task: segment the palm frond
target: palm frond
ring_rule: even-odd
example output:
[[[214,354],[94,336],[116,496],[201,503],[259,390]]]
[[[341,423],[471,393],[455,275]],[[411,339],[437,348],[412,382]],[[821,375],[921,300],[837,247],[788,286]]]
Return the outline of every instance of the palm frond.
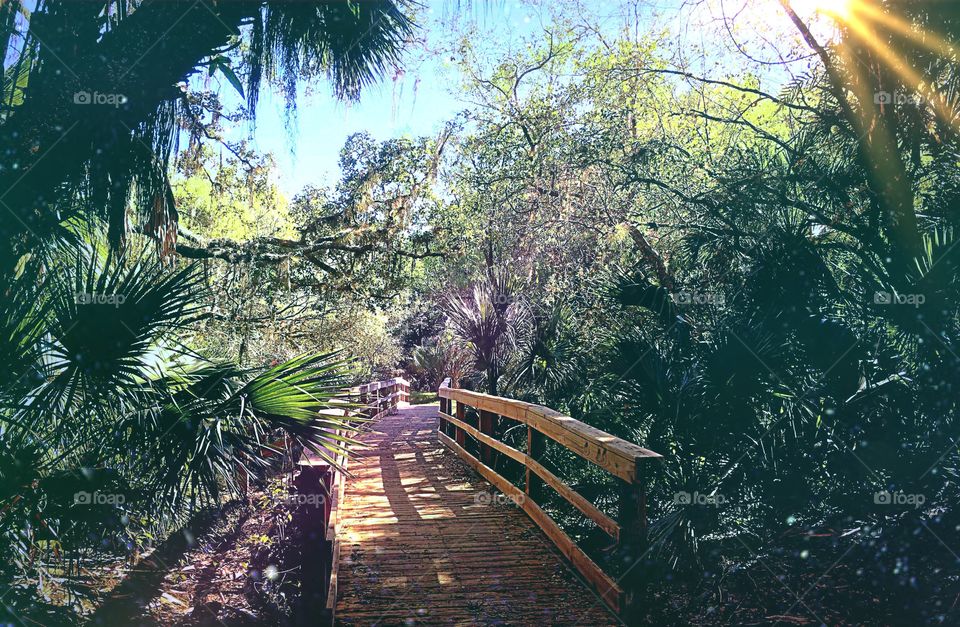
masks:
[[[517,343],[518,337],[528,329],[530,318],[529,308],[505,276],[493,274],[476,283],[470,296],[452,295],[447,299],[444,308],[452,333],[468,346],[473,356],[473,369],[485,373],[488,393],[495,394],[497,382],[506,367],[512,351]]]
[[[103,397],[122,389],[135,389],[143,383],[142,371],[157,359],[155,348],[171,333],[195,321],[201,312],[200,298],[203,290],[196,266],[186,266],[179,270],[168,270],[143,250],[127,258],[109,254],[105,257],[94,247],[77,253],[71,262],[58,269],[64,276],[53,285],[50,299],[52,312],[46,367],[48,379],[37,391],[38,399],[56,400],[61,407]]]
[[[414,26],[402,9],[406,3],[389,0],[372,0],[360,2],[270,2],[255,22],[247,61],[249,66],[247,89],[249,105],[255,110],[262,80],[278,80],[285,91],[289,106],[293,106],[299,79],[325,74],[333,83],[335,94],[342,98],[356,98],[362,88],[370,84],[399,63],[401,48],[412,32]]]

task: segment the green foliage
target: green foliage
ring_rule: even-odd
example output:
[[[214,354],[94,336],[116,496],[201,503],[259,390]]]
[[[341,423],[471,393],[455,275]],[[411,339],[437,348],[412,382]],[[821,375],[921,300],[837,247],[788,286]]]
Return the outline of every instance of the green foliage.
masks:
[[[189,127],[191,139],[223,140],[212,130],[220,114],[217,98],[187,81],[200,68],[223,77],[227,86],[246,96],[252,120],[262,84],[280,85],[292,110],[298,86],[306,79],[329,78],[336,97],[356,99],[360,90],[399,64],[401,50],[412,32],[408,4],[386,0],[324,3],[252,2],[218,4],[214,6],[148,5],[128,0],[91,7],[76,3],[38,2],[28,11],[20,0],[13,0],[0,8],[0,41],[3,45],[3,80],[0,86],[0,127],[8,166],[0,168],[0,185],[8,194],[7,203],[17,218],[4,231],[11,250],[0,252],[0,271],[9,272],[18,257],[56,237],[65,218],[105,218],[112,248],[121,252],[131,231],[144,232],[158,239],[167,255],[178,230],[178,210],[172,197],[169,180],[171,160],[178,151],[182,130]],[[99,93],[115,103],[115,116],[105,107],[88,101]],[[164,42],[134,53],[133,41]],[[63,141],[68,129],[78,130]]]
[[[956,100],[946,116],[931,104],[878,107],[871,97],[853,103],[874,128],[864,135],[838,100],[832,78],[819,67],[773,94],[749,71],[700,77],[672,64],[653,35],[606,37],[603,28],[572,19],[583,30],[555,28],[522,51],[482,56],[476,39],[458,42],[464,88],[479,105],[468,111],[447,183],[454,191],[444,213],[465,250],[456,269],[438,263],[422,292],[442,309],[455,336],[473,351],[473,363],[488,379],[467,384],[556,408],[666,456],[650,487],[651,579],[672,569],[680,581],[695,582],[757,558],[747,546],[772,546],[799,530],[844,529],[856,543],[865,529],[874,529],[873,549],[911,560],[897,540],[951,515],[957,492],[956,408],[958,319],[956,281],[957,171]],[[956,93],[958,76],[944,58],[898,38],[897,49],[946,93]],[[517,327],[485,278],[492,267],[504,267],[523,279],[524,322]],[[600,503],[612,503],[611,489],[558,453],[547,460]],[[872,80],[831,50],[844,75],[838,92],[851,99]],[[926,507],[914,511],[881,506],[874,496],[884,491],[925,495]],[[889,575],[891,561],[869,554],[864,561],[880,560],[875,578],[895,594],[904,577]],[[567,517],[563,524],[589,548],[594,532],[582,519]],[[903,8],[906,24],[934,28],[922,8]],[[674,498],[683,493],[707,495],[723,504],[689,505]],[[908,84],[885,68],[881,76],[906,92],[926,87]],[[894,197],[906,197],[917,226],[911,229]],[[898,162],[907,174],[882,183],[876,178]],[[892,132],[896,150],[881,152],[880,132]],[[417,348],[416,359],[426,363],[438,354]],[[859,40],[858,53],[884,63]],[[451,294],[433,297],[440,282]]]
[[[398,63],[400,51],[412,31],[412,24],[404,11],[405,3],[376,0],[363,2],[321,3],[269,3],[254,22],[247,61],[249,67],[248,98],[251,108],[256,106],[262,79],[279,81],[291,105],[295,101],[297,84],[304,79],[321,74],[330,78],[338,97],[356,98],[361,88],[370,84]]]
[[[444,309],[455,340],[461,343],[470,351],[472,358],[471,369],[483,374],[485,390],[488,394],[497,395],[499,380],[505,370],[510,354],[515,348],[519,338],[527,329],[529,314],[525,303],[516,296],[515,288],[507,274],[492,272],[475,284],[470,296],[450,295]]]
[[[446,376],[473,388],[546,404],[665,455],[648,486],[651,546],[644,572],[708,586],[758,559],[749,546],[775,546],[786,538],[828,529],[839,547],[868,551],[872,583],[894,595],[915,584],[906,548],[933,525],[955,527],[958,477],[958,205],[957,8],[876,1],[868,29],[840,24],[838,45],[813,51],[817,63],[789,80],[727,57],[705,77],[671,43],[659,29],[610,29],[573,1],[559,6],[550,29],[523,31],[521,45],[501,51],[470,26],[442,53],[459,73],[461,94],[471,104],[435,138],[377,140],[359,132],[342,147],[340,181],[309,187],[288,202],[272,183],[273,160],[222,138],[226,127],[252,116],[262,85],[280,85],[291,109],[301,80],[326,76],[338,97],[355,98],[359,89],[393,68],[413,31],[406,2],[220,2],[193,15],[199,35],[145,56],[134,107],[78,122],[48,55],[66,49],[91,75],[104,65],[98,43],[122,36],[139,11],[150,11],[160,32],[178,27],[162,3],[109,2],[103,15],[80,15],[72,3],[42,3],[32,15],[16,0],[0,6],[0,42],[10,45],[0,88],[0,130],[10,166],[0,166],[0,184],[13,214],[1,234],[9,246],[0,257],[0,361],[6,372],[0,391],[0,562],[21,575],[93,552],[91,541],[114,551],[166,528],[186,513],[236,491],[237,472],[263,479],[272,464],[263,453],[279,432],[327,459],[344,450],[350,427],[338,390],[405,365],[418,384],[433,391]],[[615,503],[614,487],[572,455],[552,451],[544,461],[605,510]],[[226,112],[213,93],[169,88],[202,66],[246,98],[250,112]],[[613,562],[585,520],[561,513],[562,523],[600,562]],[[883,506],[876,493],[922,494],[926,505],[912,509]],[[131,231],[155,239],[163,264],[130,242]],[[124,502],[74,503],[78,493],[124,494]],[[108,242],[83,236],[93,216],[108,224]],[[181,132],[189,139],[172,185],[168,176]],[[912,101],[883,103],[879,91],[920,96]],[[710,496],[711,504],[682,502],[684,493]],[[882,46],[918,75],[896,70]],[[941,622],[950,618],[926,606],[923,617]],[[203,265],[179,265],[174,254],[203,260]],[[217,155],[206,142],[219,141],[232,156]]]
[[[460,381],[472,375],[473,359],[469,349],[464,346],[464,339],[448,332],[437,336],[424,344],[414,347],[411,354],[411,363],[410,367],[415,382],[419,388],[431,392],[438,390],[444,379],[450,377],[452,385],[459,385]]]
[[[9,375],[0,387],[0,446],[5,461],[0,466],[0,532],[4,579],[47,569],[61,560],[90,556],[89,533],[103,539],[100,548],[119,553],[146,532],[161,534],[185,514],[239,492],[237,481],[243,474],[260,481],[275,464],[269,443],[280,434],[327,460],[343,453],[356,422],[343,411],[351,407],[341,396],[349,380],[349,364],[336,354],[310,354],[266,368],[248,369],[203,358],[181,342],[205,314],[204,293],[197,266],[164,267],[147,248],[122,258],[101,252],[107,247],[97,239],[80,249],[65,247],[42,261],[27,261],[23,274],[5,289],[16,296],[4,309],[2,362]],[[38,562],[29,556],[54,541],[62,549]],[[32,278],[46,276],[40,285]]]

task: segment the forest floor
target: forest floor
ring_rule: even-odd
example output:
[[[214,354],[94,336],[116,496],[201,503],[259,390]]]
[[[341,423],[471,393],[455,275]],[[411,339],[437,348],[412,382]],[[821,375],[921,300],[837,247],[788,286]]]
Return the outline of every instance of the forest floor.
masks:
[[[213,625],[275,625],[290,622],[290,600],[300,585],[290,573],[296,569],[288,565],[296,558],[296,539],[287,525],[289,510],[270,499],[267,491],[252,492],[247,502],[231,510],[208,532],[194,540],[192,547],[172,562],[164,562],[152,556],[138,569],[139,573],[150,573],[148,577],[139,576],[137,571],[114,591],[93,617],[93,624],[112,625],[122,624],[180,626]]]
[[[827,530],[787,537],[749,563],[728,566],[724,571],[687,584],[662,580],[652,601],[646,623],[665,625],[960,625],[960,561],[931,534],[928,542],[921,535],[905,532],[910,538],[902,542],[878,541],[870,535]],[[272,582],[260,574],[275,560],[279,571],[292,561],[281,556],[297,541],[292,537],[278,537],[269,512],[249,508],[233,514],[197,542],[151,591],[145,610],[117,623],[118,616],[100,612],[94,624],[113,625],[281,625],[290,623],[289,596],[297,593],[295,573],[282,574]],[[490,617],[476,624],[504,625],[525,623],[510,621],[507,616]],[[921,551],[925,558],[905,561],[899,553]],[[346,568],[356,570],[363,563],[358,554],[356,563],[347,562]],[[271,539],[269,552],[264,552],[263,536]]]

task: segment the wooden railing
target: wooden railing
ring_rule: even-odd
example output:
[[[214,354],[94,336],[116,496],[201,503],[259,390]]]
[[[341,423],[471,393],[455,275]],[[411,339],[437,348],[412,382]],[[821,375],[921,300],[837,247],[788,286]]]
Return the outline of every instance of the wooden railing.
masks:
[[[608,606],[622,615],[631,614],[636,606],[639,594],[640,569],[633,567],[645,548],[647,527],[644,483],[651,470],[650,464],[661,458],[659,454],[604,432],[547,407],[450,387],[448,378],[439,389],[440,404],[439,439],[526,512],[593,587]],[[612,578],[578,546],[540,506],[547,485],[614,539],[620,555],[634,561],[625,566],[631,572],[618,581]],[[619,513],[615,521],[551,472],[542,462],[546,437],[616,477],[619,485]],[[526,452],[520,451],[495,438],[497,423],[501,418],[527,425]],[[525,486],[522,490],[495,471],[493,460],[497,452],[525,467]],[[466,450],[467,436],[478,442],[480,457],[475,457]],[[475,409],[476,421],[467,418],[467,407]]]
[[[398,402],[407,402],[409,398],[409,382],[401,378],[394,378],[387,380],[369,383],[350,389],[351,395],[356,394],[357,402],[366,408],[365,412],[368,418],[377,418],[387,413],[395,413]]]
[[[340,506],[343,501],[348,458],[341,454],[336,457],[333,464],[326,460],[306,456],[300,459],[296,488],[299,495],[309,497],[304,518],[305,529],[302,565],[304,582],[319,582],[313,593],[304,590],[304,601],[310,605],[306,614],[319,617],[319,624],[334,625],[340,553],[340,540],[338,536]],[[400,377],[366,384],[345,390],[345,410],[330,409],[320,413],[339,416],[352,414],[374,419],[395,412],[399,403],[409,399],[409,383]],[[310,511],[318,502],[323,505],[315,511]]]

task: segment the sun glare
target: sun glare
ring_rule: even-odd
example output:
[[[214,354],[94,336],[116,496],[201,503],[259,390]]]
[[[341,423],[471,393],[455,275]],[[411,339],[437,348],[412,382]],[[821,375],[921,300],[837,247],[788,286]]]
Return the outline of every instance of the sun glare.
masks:
[[[790,7],[806,25],[818,40],[823,41],[834,39],[839,32],[838,26],[842,24],[847,25],[857,18],[856,13],[863,0],[786,0]]]
[[[809,18],[817,14],[823,15],[835,20],[847,20],[852,16],[857,0],[790,0],[790,5],[799,16]]]

